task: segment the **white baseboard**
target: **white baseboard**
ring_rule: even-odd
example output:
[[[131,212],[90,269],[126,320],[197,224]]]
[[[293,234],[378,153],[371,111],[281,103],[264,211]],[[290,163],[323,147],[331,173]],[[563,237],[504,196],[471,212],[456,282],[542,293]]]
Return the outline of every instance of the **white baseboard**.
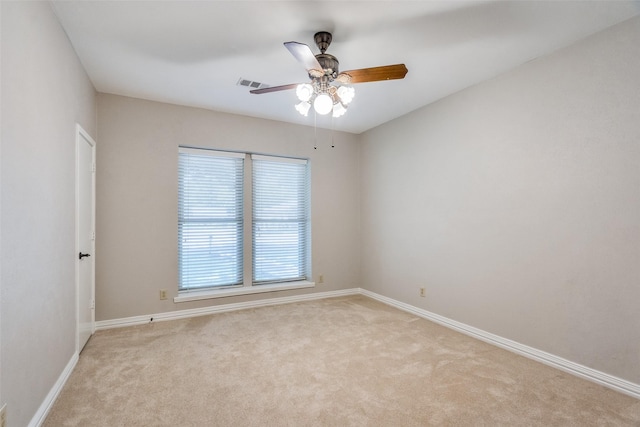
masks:
[[[364,289],[359,289],[359,293],[386,304],[434,322],[472,337],[558,369],[639,399],[640,399],[640,385],[636,384],[554,355],[519,343],[493,334],[465,324],[381,295]]]
[[[38,427],[42,425],[55,401],[63,388],[75,367],[79,359],[79,355],[76,351],[69,361],[56,382],[40,406],[28,425],[30,427]]]
[[[101,321],[96,322],[96,330],[100,330],[146,324],[151,322],[173,320],[187,318],[244,309],[262,307],[289,303],[360,294],[360,288],[353,288],[344,290],[322,292],[284,297],[273,298],[214,306],[194,309],[189,309],[124,318]]]

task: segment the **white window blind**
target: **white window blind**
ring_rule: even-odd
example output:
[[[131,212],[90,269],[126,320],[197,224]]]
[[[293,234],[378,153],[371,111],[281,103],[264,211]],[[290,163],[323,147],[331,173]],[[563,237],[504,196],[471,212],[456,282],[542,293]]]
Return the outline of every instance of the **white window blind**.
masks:
[[[308,278],[310,269],[310,208],[308,164],[306,160],[252,155],[252,206],[253,210],[252,221],[253,284],[303,280]]]
[[[178,186],[179,200],[178,208],[179,290],[183,291],[243,284],[243,184],[244,154],[192,149],[179,147],[179,182]]]

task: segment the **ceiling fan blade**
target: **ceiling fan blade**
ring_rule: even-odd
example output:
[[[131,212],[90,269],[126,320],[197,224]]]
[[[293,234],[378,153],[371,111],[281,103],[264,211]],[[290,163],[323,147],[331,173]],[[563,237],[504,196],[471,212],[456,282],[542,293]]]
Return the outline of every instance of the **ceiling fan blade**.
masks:
[[[298,85],[297,83],[295,84],[290,84],[278,86],[269,87],[258,89],[251,90],[250,93],[255,94],[260,94],[273,92],[287,90],[296,88]]]
[[[323,69],[308,45],[292,41],[293,42],[285,42],[284,45],[288,49],[298,62],[302,64],[309,74],[318,77],[324,74]]]
[[[380,81],[398,79],[403,79],[408,71],[404,64],[397,64],[392,65],[352,70],[342,72],[337,76],[336,80],[341,83],[359,83]]]

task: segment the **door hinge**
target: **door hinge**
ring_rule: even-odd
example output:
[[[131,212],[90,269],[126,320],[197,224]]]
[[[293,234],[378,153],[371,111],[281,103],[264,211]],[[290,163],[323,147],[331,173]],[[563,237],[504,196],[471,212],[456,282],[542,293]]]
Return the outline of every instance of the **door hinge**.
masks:
[[[92,231],[91,234],[91,240],[94,241],[95,241],[96,236],[95,231]]]
[[[92,299],[90,302],[90,309],[95,309],[95,300]]]
[[[92,163],[91,168],[91,172],[96,172],[96,163],[94,163],[96,162]]]

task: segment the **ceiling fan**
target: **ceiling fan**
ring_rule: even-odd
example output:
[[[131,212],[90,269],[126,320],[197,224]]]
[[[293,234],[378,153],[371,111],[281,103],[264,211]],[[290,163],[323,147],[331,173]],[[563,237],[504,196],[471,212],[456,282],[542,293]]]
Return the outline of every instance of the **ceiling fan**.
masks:
[[[344,114],[347,106],[353,98],[355,92],[351,84],[398,79],[403,79],[408,71],[404,64],[399,64],[351,70],[339,72],[339,61],[335,56],[325,53],[332,40],[332,34],[322,30],[314,35],[314,40],[321,53],[314,55],[310,48],[305,44],[293,41],[284,43],[286,47],[296,59],[307,71],[312,83],[297,83],[251,90],[251,94],[261,94],[292,89],[296,89],[296,94],[300,102],[295,108],[306,117],[312,104],[317,113],[323,115],[333,112],[333,117],[338,117]]]

